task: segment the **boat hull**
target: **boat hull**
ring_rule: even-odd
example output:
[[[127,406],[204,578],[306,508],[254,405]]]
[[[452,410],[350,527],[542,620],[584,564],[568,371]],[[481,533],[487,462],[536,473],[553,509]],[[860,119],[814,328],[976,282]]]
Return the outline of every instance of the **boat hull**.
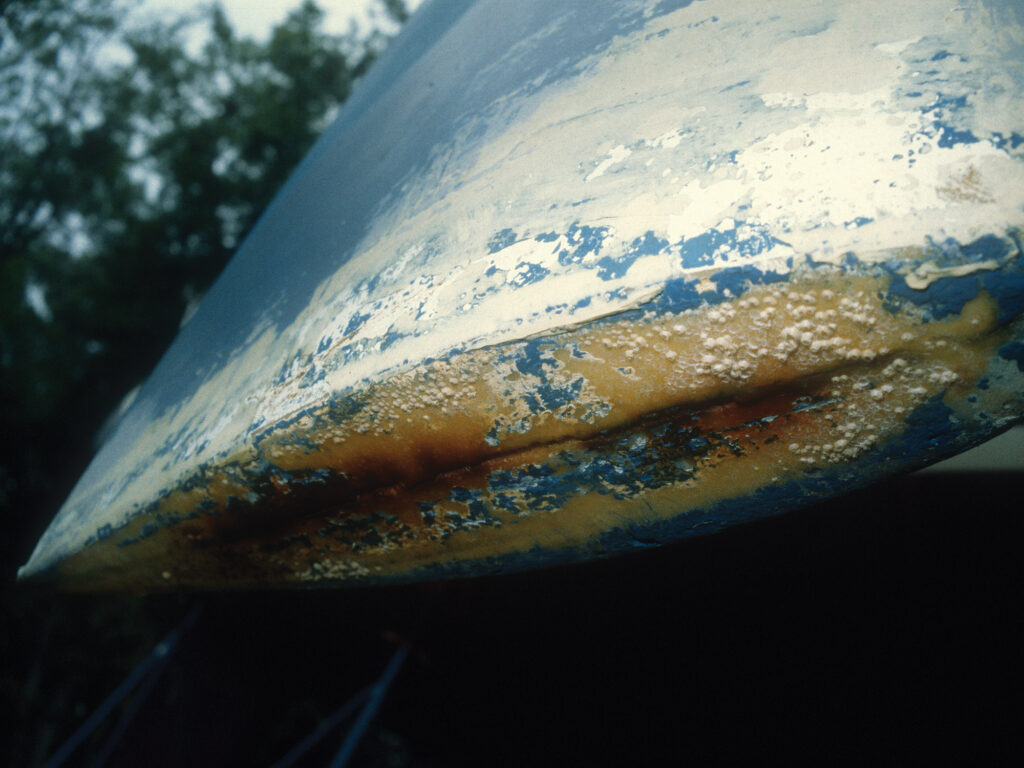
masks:
[[[1006,429],[1024,415],[1024,109],[1024,18],[1013,3],[981,3],[947,12],[930,2],[765,6],[754,2],[503,3],[481,1],[422,8],[286,186],[133,403],[21,572],[84,589],[341,585],[471,576],[598,557],[705,533],[799,506],[956,454]]]

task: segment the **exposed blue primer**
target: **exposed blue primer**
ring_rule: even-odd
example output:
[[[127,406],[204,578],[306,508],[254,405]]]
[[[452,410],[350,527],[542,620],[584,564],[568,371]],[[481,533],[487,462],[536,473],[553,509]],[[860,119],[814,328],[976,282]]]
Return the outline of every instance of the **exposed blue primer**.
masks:
[[[198,439],[208,433],[205,429],[193,426],[195,420],[191,420],[178,431],[167,437],[154,453],[155,458],[171,457],[176,462],[205,449],[209,443],[209,438],[205,437]],[[142,470],[136,470],[132,473],[133,477],[140,475]]]
[[[376,274],[364,283],[362,289],[368,294],[374,292],[379,284],[381,278],[381,274]]]
[[[599,253],[604,241],[608,237],[609,228],[605,226],[599,227],[582,226],[575,222],[564,235],[570,248],[563,248],[559,251],[558,258],[559,263],[565,266],[572,264],[579,264],[586,256]]]
[[[542,280],[550,271],[541,265],[533,262],[520,262],[516,267],[516,276],[508,282],[518,287],[522,287]]]
[[[553,413],[579,399],[584,381],[582,377],[577,377],[566,386],[553,386],[547,383],[543,384],[533,392],[526,394],[524,398],[534,413],[540,413],[545,411]]]
[[[695,0],[661,0],[656,7],[653,15],[657,16],[666,14],[689,7]],[[718,19],[714,15],[710,19],[711,22],[716,22]]]
[[[976,143],[981,140],[969,130],[959,128],[946,120],[948,116],[967,111],[968,96],[964,94],[956,97],[941,95],[930,105],[923,109],[933,115],[933,125],[939,134],[937,145],[942,148],[950,148],[962,144],[969,144]],[[937,72],[927,74],[938,74]]]
[[[844,227],[847,229],[856,229],[875,220],[870,217],[858,216],[851,220],[844,223]],[[895,155],[893,159],[897,159],[899,157]]]
[[[703,508],[692,509],[668,519],[636,523],[601,534],[596,541],[583,546],[544,550],[540,547],[474,561],[431,565],[416,574],[444,578],[478,575],[482,572],[511,572],[578,561],[582,557],[603,557],[644,546],[718,532],[737,525],[769,517],[834,496],[838,487],[850,491],[869,485],[891,472],[894,464],[905,470],[914,469],[970,447],[988,436],[983,430],[962,432],[964,424],[957,424],[939,396],[912,412],[905,431],[886,445],[862,455],[854,464],[807,472],[790,480],[760,487],[756,491]],[[396,577],[396,582],[410,577]]]
[[[719,293],[726,291],[734,297],[739,297],[748,290],[750,286],[758,284],[769,284],[788,281],[789,273],[779,273],[771,270],[765,271],[750,265],[725,269],[712,276],[712,281],[716,284]]]
[[[622,36],[635,32],[651,21],[651,9],[591,0],[571,0],[556,4],[541,0],[517,2],[517,16],[542,29],[559,24],[559,45],[553,48],[545,36],[524,37],[520,23],[473,31],[472,0],[452,0],[423,9],[402,29],[402,42],[371,71],[335,122],[324,133],[250,233],[196,315],[139,394],[136,407],[154,408],[159,419],[223,368],[229,350],[244,349],[251,329],[267,322],[282,332],[308,307],[316,290],[350,259],[378,217],[381,204],[393,191],[396,180],[421,171],[429,161],[422,148],[443,145],[452,140],[452,115],[480,114],[507,94],[526,94],[574,75]],[[377,109],[383,94],[392,94],[400,104],[418,104],[417,63],[460,23],[470,26],[459,56],[468,78],[434,77],[429,109],[395,117],[394,126],[404,126],[409,119],[416,120],[417,141],[402,141],[401,127],[382,130]],[[284,288],[274,277],[293,270],[296,241],[304,244],[303,270]],[[689,5],[691,0],[672,0],[659,6],[658,14]],[[203,343],[214,328],[223,343],[215,346]],[[337,178],[360,178],[359,185],[337,184]],[[345,211],[345,216],[319,215],[318,211]]]
[[[293,433],[284,436],[274,445],[291,446],[302,449],[306,454],[314,453],[318,451],[320,447],[319,443],[307,436]]]
[[[492,496],[501,495],[504,504],[513,508],[516,513],[555,511],[573,496],[576,490],[571,480],[564,480],[551,465],[531,465],[510,470],[500,470],[491,474],[488,483],[487,493]],[[522,504],[517,504],[511,500],[515,497],[522,499]]]
[[[364,410],[368,406],[364,395],[358,395],[351,393],[335,393],[327,400],[327,407],[324,413],[316,417],[314,428],[323,428],[331,425],[343,423]]]
[[[937,280],[923,290],[913,289],[908,286],[903,275],[894,275],[887,293],[886,307],[893,312],[899,311],[900,303],[891,301],[892,297],[899,297],[924,308],[930,319],[938,320],[961,311],[964,304],[978,295],[979,281],[975,274],[956,278],[945,278]]]
[[[654,440],[642,434],[627,434],[586,451],[564,451],[556,454],[548,463],[495,471],[491,474],[486,489],[455,489],[448,499],[465,505],[470,521],[476,524],[487,523],[491,518],[490,509],[509,511],[515,514],[553,512],[561,508],[572,498],[594,493],[622,500],[633,498],[644,491],[687,480],[692,476],[702,457],[711,456],[723,448],[735,454],[741,449],[726,436],[714,435],[695,437],[691,428],[670,429],[665,424]]]
[[[435,519],[435,504],[432,502],[419,502],[418,507],[423,521],[429,525],[433,523]]]
[[[1024,373],[1024,343],[1017,341],[1012,341],[1000,347],[998,351],[999,356],[1005,359],[1015,362],[1020,371]]]
[[[501,527],[501,521],[492,514],[491,507],[484,498],[483,491],[457,487],[452,489],[449,498],[453,501],[463,504],[465,508],[464,513],[447,512],[447,522],[457,530],[487,525]],[[448,531],[449,535],[453,531]]]
[[[910,413],[905,420],[905,430],[897,439],[880,450],[879,465],[884,465],[885,461],[898,460],[905,462],[917,461],[921,464],[955,453],[962,449],[960,445],[965,438],[961,431],[962,425],[948,406],[943,402],[943,395],[939,394]]]
[[[623,286],[604,294],[604,298],[608,301],[624,300],[628,299],[628,294]]]
[[[690,269],[705,266],[712,266],[715,262],[715,254],[722,253],[722,260],[727,260],[729,251],[734,251],[742,257],[752,257],[764,252],[777,245],[786,245],[786,243],[772,236],[766,227],[759,225],[747,225],[743,222],[736,222],[734,227],[723,230],[713,228],[693,238],[681,240],[679,244],[682,267]]]
[[[716,229],[711,230],[691,239],[685,239],[679,243],[682,266],[689,269],[705,266],[711,266],[714,262],[713,254],[722,246],[730,244],[730,238]]]
[[[722,88],[722,92],[725,92],[748,85],[752,82],[748,79],[746,79],[730,85],[723,89]]]
[[[605,256],[597,262],[599,277],[604,280],[618,279],[624,276],[637,259],[646,255],[655,255],[667,249],[669,244],[667,240],[656,237],[652,231],[648,230],[644,235],[633,240],[630,246],[622,255],[617,257]]]
[[[835,398],[816,398],[809,396],[798,397],[792,409],[794,413],[798,412],[818,410],[833,404],[839,403],[841,399]],[[773,415],[772,419],[776,418]]]
[[[903,433],[888,444],[864,455],[852,466],[810,471],[800,477],[781,483],[762,486],[752,494],[718,503],[706,509],[696,509],[672,518],[610,531],[601,536],[599,545],[602,550],[612,552],[635,547],[637,537],[650,542],[667,542],[694,535],[719,531],[737,524],[775,515],[779,512],[835,495],[835,489],[839,487],[852,490],[869,484],[891,470],[887,465],[898,461],[904,469],[915,468],[963,449],[971,442],[979,442],[981,435],[964,436],[941,397],[937,397],[910,413]]]
[[[389,328],[379,342],[379,350],[382,351],[386,350],[396,342],[406,337],[402,334],[394,331]]]
[[[279,421],[272,424],[266,428],[253,433],[253,438],[254,444],[258,447],[261,442],[271,436],[275,433],[285,431],[290,427],[302,420],[309,418],[315,418],[314,408],[304,408],[290,417]]]
[[[493,254],[515,243],[517,239],[516,233],[511,228],[504,228],[492,236],[488,243],[489,253]]]
[[[554,242],[558,240],[560,236],[558,233],[552,232],[542,233],[535,236],[534,240],[538,242]]]
[[[179,515],[174,515],[163,513],[158,513],[154,515],[153,519],[146,522],[141,527],[137,536],[129,537],[117,542],[116,546],[120,548],[131,546],[156,534],[163,528],[168,528],[181,522],[199,518],[199,512],[192,512]]]
[[[1007,297],[1005,302],[1001,301],[1000,315],[1001,319],[1019,315],[1024,309],[1017,308],[1024,300],[1024,294],[1020,289],[1020,280],[1024,278],[1020,275],[1020,271],[1019,265],[1009,266],[998,272],[979,272],[972,276],[966,276],[971,279],[965,280],[964,285],[968,286],[972,285],[971,280],[974,280],[975,296],[978,290],[977,286],[980,285],[982,289],[990,291],[994,296],[998,296],[1000,291]],[[335,261],[342,262],[347,258],[348,248],[348,240],[340,235],[337,236],[332,239],[330,230],[325,232],[326,227],[319,227],[319,229],[316,233],[317,237],[312,238],[313,242],[310,247],[315,256],[321,261],[326,261],[332,253],[335,254]],[[956,60],[954,56],[946,51],[941,51],[937,55],[931,56],[937,48],[935,44],[936,38],[934,37],[924,38],[928,47],[927,52],[921,57],[930,56],[936,63],[935,68],[930,70],[934,73],[940,73],[943,69],[948,73],[953,73]],[[1017,133],[1011,133],[1009,140],[1001,135],[993,137],[989,139],[994,145],[1001,147],[1011,144],[1015,147],[1023,140]],[[607,12],[602,16],[595,14],[594,25],[604,24],[610,27],[611,21],[619,21],[615,18],[616,14],[613,5],[607,5]],[[267,291],[265,290],[261,293],[253,291],[251,303],[257,307],[264,307],[271,306],[274,296],[272,290],[270,297],[271,301],[267,301]],[[959,97],[961,103],[955,105],[960,111],[967,112],[973,109],[975,105],[967,101],[974,101],[973,91],[969,91],[971,97]],[[285,255],[268,264],[275,269],[279,269],[282,264],[286,264],[287,260],[290,256],[287,248],[280,251]],[[456,107],[462,106],[461,94],[456,93],[454,97],[450,98],[443,102],[443,107],[448,108],[454,103]],[[587,9],[586,3],[582,3],[577,0],[569,0],[569,4],[574,8],[573,13],[585,12]],[[535,4],[530,8],[530,12],[534,13],[536,17],[541,17],[546,11],[541,5],[533,0],[527,0]],[[298,217],[295,214],[295,205],[291,210],[293,219],[304,226],[312,217],[303,218],[303,211],[300,209]],[[536,69],[550,66],[550,54],[547,59],[543,61],[539,61],[533,60],[529,62],[530,66]],[[524,46],[527,50],[523,58],[529,58],[535,53],[546,53],[541,46],[539,51],[537,45],[533,45],[532,49],[528,46]],[[954,92],[958,92],[957,88],[967,91],[970,87],[970,83],[965,81],[961,86],[961,81],[953,81],[955,87],[949,88]],[[267,270],[262,269],[249,281],[255,285],[260,280],[265,280]],[[381,342],[380,340],[373,340],[366,347],[350,348],[353,355],[363,350],[368,349],[372,349],[374,343],[378,343],[378,349]],[[709,295],[705,297],[696,296],[695,303],[706,304],[712,303],[712,294],[715,292],[709,292]],[[280,318],[287,317],[287,311],[283,310],[280,312],[275,311],[271,314],[271,318],[275,323]],[[313,380],[322,373],[318,371],[308,370],[306,381]],[[186,432],[180,433],[183,439],[188,438],[190,439],[196,436],[195,431],[190,429]],[[375,278],[367,282],[360,283],[359,288],[375,286],[378,278]],[[301,368],[295,368],[296,374],[288,376],[289,380],[294,381],[296,376],[301,375],[306,370]],[[943,120],[947,120],[956,124],[956,116],[951,111],[948,116],[943,116]],[[233,312],[241,317],[241,322],[244,328],[245,321],[244,312],[238,311],[236,306]],[[287,236],[291,233],[285,232],[283,236],[278,238],[281,243],[287,244],[289,240]],[[926,89],[929,93],[934,91],[935,83],[939,81],[934,81],[928,84]],[[342,134],[339,132],[335,132],[331,139],[334,143],[338,142],[339,138]],[[342,209],[343,205],[337,204],[332,198],[332,210]],[[553,55],[557,57],[568,58],[573,54],[567,55],[556,51]],[[429,130],[424,132],[430,136],[436,136],[441,132],[434,130],[431,134]],[[212,369],[210,364],[204,363],[203,370],[210,370],[215,369],[215,364]],[[330,177],[337,178],[339,174],[330,174],[325,171],[324,176],[326,178]],[[328,268],[324,267],[325,274],[330,273],[336,265],[336,264]],[[1008,369],[1013,367],[1012,362],[1001,366],[1001,368]],[[591,266],[597,259],[587,259],[587,266]],[[304,287],[300,287],[299,294],[308,293],[308,290]],[[958,44],[954,42],[944,42],[943,44],[954,47]],[[1007,284],[1013,286],[1016,279],[1016,288],[1011,290],[1006,288]],[[458,114],[471,114],[467,109],[460,112],[452,112]],[[344,323],[344,317],[342,313],[336,320]],[[243,297],[244,301],[249,301],[249,295],[243,293]],[[345,360],[349,359],[349,350],[346,350],[344,357]],[[467,55],[467,60],[471,62],[478,60]],[[950,300],[950,304],[954,305],[960,298]],[[302,305],[301,301],[298,301],[294,304],[301,309]],[[215,313],[211,315],[208,310],[207,315],[215,318],[219,316]],[[366,191],[360,188],[358,194],[363,195]],[[349,126],[356,121],[350,118],[348,121]],[[252,427],[255,430],[263,425],[257,424]],[[373,179],[372,175],[366,173],[366,178]],[[940,138],[946,138],[946,133],[942,132]],[[400,146],[395,152],[400,154],[402,149]],[[589,30],[579,34],[586,35],[590,34]],[[881,268],[878,268],[875,274],[883,272]],[[486,99],[481,99],[481,103],[487,104]],[[477,90],[482,91],[483,87],[478,85]],[[211,305],[218,306],[218,302],[214,301]],[[965,125],[955,125],[955,127],[963,128]],[[486,230],[481,233],[481,235],[486,237]],[[906,296],[899,301],[909,300]],[[314,271],[321,268],[319,266],[315,266]],[[277,274],[283,274],[283,270],[279,270]],[[567,66],[571,67],[573,63],[569,62]],[[398,167],[407,167],[398,163]],[[298,295],[298,299],[302,300],[302,295]],[[918,69],[929,69],[925,66]],[[969,291],[963,291],[964,294],[969,294]],[[960,302],[960,309],[963,305],[962,300]],[[1017,366],[1020,367],[1020,363],[1017,359]],[[599,270],[601,262],[597,262]],[[205,327],[210,327],[209,321]],[[273,367],[268,373],[273,373]],[[318,162],[323,158],[317,157]],[[334,171],[331,167],[327,171]],[[346,214],[346,218],[353,218]],[[378,182],[373,183],[380,187]],[[270,270],[270,274],[273,275],[273,270]],[[680,295],[686,292],[681,290]],[[252,316],[259,317],[258,313]],[[489,40],[487,45],[492,45]],[[939,129],[944,131],[944,126]],[[529,236],[528,231],[524,236]],[[483,60],[488,61],[487,56]],[[307,169],[311,166],[307,163]],[[1017,358],[1005,358],[1011,360]],[[197,376],[196,378],[202,378],[202,376]],[[475,86],[475,82],[470,84]],[[979,135],[983,135],[979,130]],[[367,157],[371,154],[367,152]],[[195,339],[193,333],[193,343]],[[981,101],[976,102],[980,105]],[[283,327],[284,323],[279,324]],[[692,284],[687,287],[693,287]],[[315,339],[316,335],[311,338]],[[471,71],[471,67],[467,68]],[[316,167],[315,163],[312,167]],[[323,244],[327,244],[325,248]],[[1017,302],[1016,306],[1013,302]]]
[[[369,313],[362,314],[357,312],[357,313],[353,315],[344,329],[344,333],[346,336],[353,333],[359,329],[371,316]]]
[[[892,276],[884,305],[891,311],[898,311],[903,300],[923,308],[927,319],[937,320],[961,312],[964,304],[977,296],[982,288],[999,302],[999,321],[1003,325],[1024,312],[1024,271],[1020,262],[1019,249],[1012,237],[986,235],[964,246],[951,239],[938,243],[930,242],[925,254],[926,259],[934,262],[941,268],[952,267],[993,260],[1002,264],[1002,269],[982,271],[959,277],[938,278],[924,289],[914,289],[907,285],[905,276],[899,273],[917,262],[889,260],[882,268]]]
[[[1001,133],[995,132],[990,136],[990,141],[997,149],[1005,149],[1008,145],[1011,150],[1016,150],[1022,144],[1024,144],[1024,136],[1016,132],[1012,132],[1008,138]]]
[[[698,307],[706,303],[719,303],[714,300],[724,301],[724,297],[711,296],[707,297],[697,290],[698,280],[694,279],[688,280],[684,277],[668,279],[659,295],[646,305],[659,313],[674,312],[679,312]]]
[[[310,366],[299,380],[297,384],[297,389],[306,389],[320,381],[325,377],[326,373],[323,369],[314,364]]]
[[[518,373],[535,378],[537,382],[524,396],[527,403],[533,413],[555,412],[579,399],[584,382],[582,376],[566,377],[555,379],[551,374],[560,369],[561,365],[551,352],[561,348],[556,342],[534,339],[521,345],[517,344],[509,348],[502,360],[513,360]],[[497,439],[495,432],[491,437]],[[503,425],[508,430],[509,425]]]
[[[941,125],[941,134],[936,144],[942,148],[950,148],[959,145],[976,143],[981,140],[969,130],[959,130],[947,125]]]
[[[130,546],[142,540],[149,538],[154,535],[160,530],[160,526],[155,522],[150,521],[144,524],[140,530],[138,536],[124,539],[117,544],[118,547],[123,547]]]
[[[587,452],[567,451],[558,454],[551,463],[493,472],[488,481],[488,495],[511,494],[520,499],[522,511],[536,512],[553,511],[562,507],[570,498],[591,493],[610,495],[618,499],[628,498],[648,488],[656,488],[688,478],[699,455],[713,448],[711,441],[705,440],[693,447],[684,439],[667,438],[655,441],[640,435],[626,435],[601,447]]]
[[[998,322],[1005,325],[1015,318],[1024,315],[1024,261],[1021,256],[1019,232],[1013,233],[1015,242],[1013,247],[1016,251],[1016,258],[1004,265],[1001,270],[983,273],[979,277],[981,287],[999,302]]]
[[[953,112],[965,109],[967,105],[967,95],[965,94],[956,97],[944,96],[940,94],[931,105],[930,108],[938,113],[937,117],[943,117],[947,109]]]
[[[492,501],[495,507],[504,511],[515,513],[519,512],[519,508],[515,501],[514,497],[507,493],[499,493],[501,492],[493,494]]]

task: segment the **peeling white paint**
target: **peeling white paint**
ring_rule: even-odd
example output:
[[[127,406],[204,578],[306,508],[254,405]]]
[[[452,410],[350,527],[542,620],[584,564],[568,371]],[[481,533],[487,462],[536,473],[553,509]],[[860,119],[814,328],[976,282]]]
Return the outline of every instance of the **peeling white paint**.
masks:
[[[723,266],[756,265],[784,273],[792,257],[837,264],[851,251],[864,261],[947,239],[963,242],[1024,223],[1022,160],[994,139],[1021,133],[1020,62],[1006,52],[1024,44],[1021,33],[981,12],[958,13],[930,0],[840,2],[787,5],[784,11],[758,0],[705,0],[661,16],[645,4],[644,23],[619,33],[568,69],[543,72],[471,115],[453,114],[451,133],[422,148],[423,166],[408,170],[379,204],[351,254],[338,252],[340,267],[313,292],[306,308],[285,327],[262,322],[187,398],[167,409],[141,401],[74,493],[37,553],[44,560],[105,524],[119,525],[138,508],[203,464],[251,451],[258,430],[340,393],[357,390],[434,357],[558,330],[634,307],[675,277],[708,277]],[[478,70],[452,68],[452,46],[474,34],[470,24],[508,12],[497,0],[480,0],[378,99],[422,94],[429,78],[460,78],[458,87],[469,92],[485,78],[557,46],[566,31],[561,17],[527,35]],[[686,241],[734,226],[775,238],[770,246],[751,254],[724,247],[709,255],[710,264],[688,267],[680,255]],[[601,229],[601,246],[573,259],[572,227]],[[924,263],[906,276],[913,289],[958,271]],[[620,269],[614,264],[647,235],[668,244]],[[929,62],[949,49],[972,53],[955,67]],[[953,111],[957,129],[975,140],[952,141],[944,131]],[[410,124],[407,141],[418,142],[417,125]],[[963,108],[941,101],[963,97]],[[969,270],[995,269],[980,261]],[[942,75],[930,77],[922,61]],[[79,523],[88,511],[91,529]]]
[[[600,162],[594,170],[585,177],[585,181],[591,181],[601,176],[610,168],[614,165],[620,163],[624,160],[631,154],[631,150],[627,147],[620,144],[609,151],[607,158]]]
[[[906,285],[915,290],[925,290],[940,278],[961,277],[980,271],[992,271],[1000,268],[1002,264],[995,260],[986,260],[970,264],[946,267],[939,266],[934,262],[926,262],[919,265],[905,276]]]

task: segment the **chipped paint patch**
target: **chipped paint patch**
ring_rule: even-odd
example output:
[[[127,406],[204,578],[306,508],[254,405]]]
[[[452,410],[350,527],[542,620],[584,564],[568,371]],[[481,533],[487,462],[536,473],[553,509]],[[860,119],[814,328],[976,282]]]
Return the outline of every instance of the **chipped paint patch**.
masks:
[[[598,164],[596,168],[587,175],[584,180],[588,182],[600,177],[610,168],[614,165],[620,163],[624,160],[631,154],[631,150],[623,145],[619,145],[609,150],[607,157]],[[664,146],[672,146],[667,141],[659,138],[655,143]]]
[[[1022,413],[1016,346],[1024,312],[1022,140],[1020,19],[1000,0],[985,14],[919,0],[803,4],[779,10],[755,0],[685,2],[503,3],[479,0],[457,11],[440,3],[413,22],[405,48],[382,58],[386,81],[371,74],[211,292],[45,534],[25,574],[59,567],[95,584],[210,584],[402,578],[469,570],[525,552],[600,554],[613,532],[714,517],[714,508],[742,516],[746,497],[794,505],[835,478],[874,477],[876,461],[893,470],[988,434]],[[944,425],[936,445],[910,438],[912,420],[926,413]]]
[[[359,407],[319,408],[263,431],[255,446],[259,458],[212,466],[82,556],[67,563],[83,585],[101,586],[108,570],[154,589],[164,582],[159,551],[175,552],[174,583],[195,586],[259,581],[343,583],[415,577],[435,566],[458,568],[478,559],[511,557],[526,546],[585,552],[606,547],[609,528],[644,527],[717,504],[733,504],[765,483],[791,482],[826,471],[846,471],[898,442],[908,418],[939,396],[965,424],[973,418],[965,396],[983,376],[992,376],[988,362],[1007,336],[997,323],[998,305],[981,294],[944,322],[924,322],[913,303],[895,313],[885,305],[885,278],[844,275],[808,266],[785,282],[752,283],[731,301],[673,310],[654,300],[629,312],[548,337],[458,353],[402,373],[346,399]],[[1013,414],[1022,404],[1006,401]]]
[[[927,262],[916,266],[905,277],[906,285],[915,290],[926,290],[937,280],[945,278],[962,277],[980,271],[992,271],[1000,268],[1001,264],[993,259],[975,263],[943,267],[933,262]]]

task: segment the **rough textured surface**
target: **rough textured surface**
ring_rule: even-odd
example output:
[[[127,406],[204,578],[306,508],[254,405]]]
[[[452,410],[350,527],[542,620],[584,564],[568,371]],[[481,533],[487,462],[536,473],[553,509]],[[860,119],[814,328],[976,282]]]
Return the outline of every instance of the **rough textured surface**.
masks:
[[[367,582],[484,573],[607,554],[742,522],[950,455],[1006,428],[1024,413],[1024,263],[1020,251],[1024,216],[1024,17],[1013,3],[880,3],[630,2],[480,2],[426,5],[300,168],[166,356],[44,537],[23,574],[56,574],[84,588]]]

